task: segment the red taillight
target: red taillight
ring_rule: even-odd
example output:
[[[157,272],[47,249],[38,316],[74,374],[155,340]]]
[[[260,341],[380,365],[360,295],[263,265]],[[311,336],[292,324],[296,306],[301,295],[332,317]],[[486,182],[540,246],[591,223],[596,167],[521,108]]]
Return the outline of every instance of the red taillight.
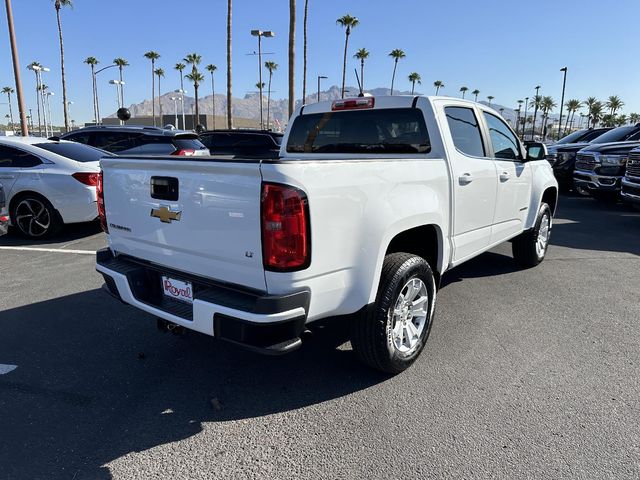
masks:
[[[106,217],[106,212],[104,198],[103,174],[102,170],[97,176],[96,186],[97,204],[98,213],[102,230],[106,233],[108,233],[108,227]]]
[[[0,223],[5,223],[9,221],[9,217],[4,215],[0,215]]]
[[[90,186],[97,186],[99,173],[83,172],[72,173],[72,177],[84,184]]]
[[[261,211],[263,258],[264,265],[267,270],[284,271],[299,270],[308,267],[310,260],[310,243],[307,199],[303,192],[293,187],[282,185],[265,183],[262,188]]]
[[[178,149],[180,150],[176,150],[172,155],[181,156],[191,156],[195,155],[195,149]]]
[[[332,111],[340,110],[361,109],[373,108],[375,104],[375,97],[361,97],[359,98],[347,99],[335,100],[332,104]]]

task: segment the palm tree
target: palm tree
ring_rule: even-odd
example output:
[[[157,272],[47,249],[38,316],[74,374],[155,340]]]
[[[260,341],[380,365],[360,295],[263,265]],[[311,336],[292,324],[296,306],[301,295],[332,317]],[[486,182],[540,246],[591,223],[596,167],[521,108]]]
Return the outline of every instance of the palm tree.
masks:
[[[83,63],[89,65],[91,69],[92,81],[93,97],[94,117],[94,121],[96,125],[99,123],[98,94],[97,91],[97,86],[95,76],[95,68],[100,62],[94,57],[90,56],[85,59]]]
[[[268,61],[264,64],[269,73],[268,88],[267,112],[266,130],[269,130],[270,120],[270,106],[271,88],[273,72],[277,70],[278,66],[275,62]]]
[[[174,67],[175,70],[179,71],[180,77],[181,102],[182,116],[182,122],[183,124],[181,128],[186,129],[185,123],[184,100],[184,86],[183,81],[184,77],[183,72],[186,67],[185,63],[177,62]]]
[[[495,97],[490,95],[488,96],[487,97],[487,98],[489,102],[488,101],[488,106],[491,107],[492,101],[493,101]]]
[[[640,121],[640,114],[636,113],[633,113],[629,114],[629,122],[633,125],[638,124]]]
[[[2,89],[2,93],[3,93],[7,94],[8,100],[9,112],[9,116],[11,124],[13,130],[14,123],[13,119],[12,106],[11,94],[14,93],[14,89],[12,87],[8,86]]]
[[[594,97],[588,97],[585,101],[585,105],[588,109],[588,123],[587,127],[589,128],[591,124],[592,118],[592,110],[594,106],[598,103],[598,100]]]
[[[412,89],[411,94],[414,95],[415,87],[415,83],[421,84],[421,78],[420,74],[416,72],[411,72],[413,73],[409,74],[408,79],[412,84]]]
[[[347,59],[348,43],[350,34],[352,29],[359,25],[359,19],[348,14],[337,19],[336,23],[340,26],[346,29],[345,32],[345,43],[343,63],[342,81],[341,92],[341,97],[344,98],[345,90],[345,83],[346,73]]]
[[[54,6],[56,13],[60,49],[61,69],[61,76],[62,84],[64,121],[65,131],[69,131],[68,106],[66,84],[66,80],[64,58],[64,52],[63,37],[61,23],[61,17],[60,12],[62,7],[73,7],[72,0],[54,0]]]
[[[156,126],[155,103],[155,61],[160,58],[160,54],[154,51],[148,51],[143,56],[151,61],[152,85],[152,109],[153,125]]]
[[[201,62],[202,58],[200,54],[194,53],[186,55],[183,61],[187,64],[192,66],[192,70],[191,73],[194,74],[199,73],[197,67]],[[195,119],[194,128],[199,124],[200,117],[199,116],[199,107],[198,102],[196,99],[195,108]],[[204,81],[204,77],[200,81],[198,82]]]
[[[465,86],[463,86],[460,88],[460,92],[462,92],[462,97],[464,100],[466,92],[470,89],[469,88]]]
[[[232,0],[228,0],[227,5],[227,76],[227,128],[231,129],[233,128],[232,105]]]
[[[213,124],[213,128],[215,131],[216,126],[215,115],[216,115],[215,108],[215,86],[214,73],[217,69],[217,66],[213,64],[210,64],[205,67],[207,71],[209,71],[211,76],[212,90],[212,104]]]
[[[601,101],[597,101],[591,105],[590,109],[591,113],[590,115],[593,128],[596,127],[601,120],[604,109],[604,105]]]
[[[308,4],[309,0],[305,0],[304,7],[303,30],[303,93],[302,97],[303,101],[303,105],[305,103],[306,95],[307,68],[307,33],[308,11]]]
[[[399,60],[406,57],[406,55],[404,51],[400,49],[393,49],[388,55],[394,59],[394,67],[392,77],[391,88],[391,90],[390,94],[393,95],[393,89],[395,77],[397,66]]]
[[[289,28],[288,51],[288,113],[289,117],[292,115],[295,107],[295,41],[296,19],[296,0],[289,0]],[[262,96],[259,101],[262,102]]]
[[[617,127],[623,126],[627,124],[628,120],[627,116],[623,114],[623,115],[618,116],[615,121]]]
[[[565,125],[565,129],[571,132],[573,125],[576,110],[577,112],[582,106],[582,102],[576,99],[572,99],[565,102],[565,106],[567,109],[567,119]],[[570,123],[569,121],[570,118]]]
[[[365,92],[364,91],[364,68],[365,60],[369,57],[370,53],[366,48],[360,48],[353,57],[360,60],[361,73],[360,77],[360,81],[361,93]]]
[[[610,111],[610,115],[615,115],[618,110],[622,108],[625,104],[624,103],[618,96],[614,95],[609,97],[608,100],[605,105]]]
[[[119,70],[119,78],[120,82],[123,82],[123,71],[124,67],[129,66],[129,64],[127,60],[123,58],[119,57],[118,57],[113,60],[113,64],[117,65]],[[120,101],[121,104],[124,108],[124,88],[121,84],[120,89],[121,96]]]
[[[438,80],[436,80],[433,84],[436,89],[436,95],[440,94],[439,93],[440,88],[444,88],[445,86],[445,85],[442,81]]]
[[[160,122],[162,125],[163,121],[162,103],[161,99],[162,95],[161,90],[161,78],[165,76],[165,72],[162,68],[158,68],[154,70],[154,72],[157,77],[158,83],[158,94],[159,114]]]
[[[551,96],[544,96],[542,100],[541,104],[543,119],[542,131],[544,136],[546,137],[546,133],[549,115],[549,114],[557,105],[554,100]]]
[[[185,77],[192,82],[194,86],[195,106],[195,117],[194,128],[198,126],[199,122],[198,95],[198,90],[200,83],[205,80],[204,76],[196,70],[191,73],[186,75]]]
[[[475,101],[477,102],[478,96],[481,92],[480,91],[480,90],[476,89],[472,91],[472,93],[474,96],[475,97],[474,100]]]
[[[538,94],[536,94],[529,103],[529,106],[534,108],[533,125],[533,127],[531,139],[533,140],[534,139],[537,121],[537,113],[540,108],[541,108],[542,100],[542,96]]]

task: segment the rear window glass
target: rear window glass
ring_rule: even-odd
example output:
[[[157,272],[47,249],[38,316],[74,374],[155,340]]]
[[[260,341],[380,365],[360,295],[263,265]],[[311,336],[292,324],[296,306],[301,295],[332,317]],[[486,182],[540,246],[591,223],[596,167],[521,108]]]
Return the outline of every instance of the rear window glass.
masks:
[[[42,149],[65,157],[80,162],[92,162],[97,161],[106,156],[110,156],[110,154],[104,151],[83,144],[75,143],[55,143],[45,143],[35,144],[35,146]]]
[[[312,114],[305,114],[297,117],[292,126],[287,145],[287,153],[359,153],[363,154],[426,153],[430,151],[430,141],[423,115],[421,110],[413,108],[389,109],[331,112]]]
[[[464,154],[477,157],[485,157],[485,151],[479,125],[474,112],[471,108],[459,107],[445,107],[445,113],[455,147]]]

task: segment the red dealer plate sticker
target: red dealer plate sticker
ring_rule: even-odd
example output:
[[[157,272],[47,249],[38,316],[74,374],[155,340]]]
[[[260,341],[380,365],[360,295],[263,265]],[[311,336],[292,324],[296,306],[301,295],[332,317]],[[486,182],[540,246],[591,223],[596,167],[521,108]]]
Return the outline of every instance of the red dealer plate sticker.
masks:
[[[164,276],[162,276],[162,287],[164,295],[170,298],[182,301],[189,303],[193,303],[193,288],[191,282],[183,281]]]

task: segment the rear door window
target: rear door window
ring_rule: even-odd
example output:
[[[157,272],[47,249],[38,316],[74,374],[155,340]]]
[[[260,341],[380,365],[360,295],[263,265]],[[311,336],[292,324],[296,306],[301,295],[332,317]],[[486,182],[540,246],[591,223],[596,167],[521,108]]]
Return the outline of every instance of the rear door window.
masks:
[[[429,137],[422,111],[415,108],[389,109],[327,112],[315,114],[305,114],[297,117],[292,126],[287,145],[287,153],[331,153],[364,154],[395,154],[428,153],[431,148]]]
[[[461,152],[467,155],[477,157],[484,157],[486,154],[482,138],[480,127],[473,109],[464,107],[446,107],[445,112],[453,142],[456,148]]]
[[[10,147],[0,146],[0,168],[31,168],[42,164],[43,162],[36,156],[24,151]]]

